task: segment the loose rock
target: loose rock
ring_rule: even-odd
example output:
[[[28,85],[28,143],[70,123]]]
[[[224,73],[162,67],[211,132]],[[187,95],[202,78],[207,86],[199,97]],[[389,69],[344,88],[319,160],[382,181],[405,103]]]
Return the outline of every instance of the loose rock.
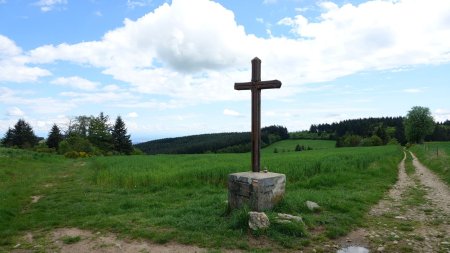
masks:
[[[265,229],[269,227],[270,226],[270,222],[267,216],[264,212],[249,212],[249,227],[253,230]]]
[[[306,206],[307,206],[309,210],[314,211],[319,210],[320,208],[320,206],[316,203],[312,201],[306,201]]]
[[[291,214],[278,213],[277,215],[278,221],[283,223],[284,222],[289,222],[293,221],[301,223],[304,223],[301,217],[299,216],[289,215]]]

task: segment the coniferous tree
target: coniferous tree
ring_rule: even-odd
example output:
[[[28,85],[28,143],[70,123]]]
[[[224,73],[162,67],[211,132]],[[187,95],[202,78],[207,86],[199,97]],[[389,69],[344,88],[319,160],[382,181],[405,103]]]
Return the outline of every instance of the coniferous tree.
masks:
[[[6,132],[4,137],[1,142],[2,145],[6,147],[10,147],[13,146],[13,129],[9,128],[8,128],[7,132]]]
[[[127,135],[127,130],[123,121],[120,116],[118,116],[112,130],[112,139],[114,150],[118,152],[123,153],[128,155],[129,153],[130,155],[133,150],[133,148],[132,143],[130,139],[130,135]]]
[[[54,124],[49,134],[46,142],[48,147],[50,148],[54,148],[57,150],[58,150],[59,144],[63,139],[63,135],[62,135],[60,130],[56,124]]]
[[[381,126],[377,127],[377,130],[375,131],[375,135],[379,137],[382,141],[383,144],[387,144],[389,140],[389,137],[386,131],[386,129],[383,123]]]
[[[12,146],[16,146],[22,148],[26,148],[35,146],[38,142],[38,139],[35,135],[30,125],[22,119],[19,119],[14,128],[12,131]]]

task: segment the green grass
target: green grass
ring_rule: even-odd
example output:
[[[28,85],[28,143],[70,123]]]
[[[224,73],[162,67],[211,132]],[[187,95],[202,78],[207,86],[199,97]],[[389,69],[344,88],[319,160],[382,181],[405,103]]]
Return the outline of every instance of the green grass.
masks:
[[[250,154],[161,155],[151,156],[132,156],[100,157],[75,160],[64,159],[58,156],[45,155],[0,148],[0,196],[2,200],[0,222],[0,248],[11,249],[14,243],[14,237],[28,230],[46,230],[59,227],[74,227],[99,231],[108,231],[135,238],[143,238],[162,243],[174,240],[187,244],[193,244],[212,249],[229,248],[250,249],[249,237],[261,238],[281,247],[298,248],[326,237],[333,238],[345,234],[355,227],[364,223],[364,216],[371,206],[376,203],[396,180],[398,162],[404,157],[399,147],[391,146],[362,148],[318,149],[303,152],[263,153],[261,164],[271,171],[285,173],[287,177],[286,196],[282,203],[268,216],[273,217],[279,212],[302,215],[307,227],[299,225],[275,225],[260,233],[248,233],[246,210],[228,211],[226,182],[228,173],[250,170]],[[306,200],[316,201],[322,208],[319,213],[311,213],[304,204]],[[36,203],[30,204],[32,195],[44,196]],[[314,232],[316,227],[323,233]]]
[[[436,173],[448,184],[450,185],[450,142],[430,142],[422,145],[415,145],[410,149],[418,158],[423,164]]]
[[[406,152],[405,167],[405,171],[408,176],[413,176],[415,172],[415,167],[413,165],[413,159],[410,153],[408,152]]]
[[[7,149],[0,148],[0,241],[0,245],[10,242],[10,236],[16,234],[17,231],[25,228],[27,224],[16,224],[15,222],[18,218],[26,215],[31,210],[31,196],[40,194],[42,185],[49,181],[69,164],[68,161],[59,157],[47,154],[30,152],[21,150]]]
[[[290,152],[294,152],[295,150],[296,145],[304,146],[305,148],[309,147],[313,149],[314,150],[335,148],[336,141],[328,140],[284,140],[275,143],[265,148],[260,151],[264,154],[265,153],[273,153],[275,148],[276,149],[277,149],[279,153]]]
[[[73,244],[78,242],[82,239],[81,238],[80,236],[66,236],[62,237],[62,239],[63,243],[68,244]]]

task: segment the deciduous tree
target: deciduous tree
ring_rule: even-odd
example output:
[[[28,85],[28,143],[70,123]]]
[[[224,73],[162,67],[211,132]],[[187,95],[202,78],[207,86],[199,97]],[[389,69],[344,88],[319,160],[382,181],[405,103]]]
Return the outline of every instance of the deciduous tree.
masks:
[[[405,132],[407,140],[411,143],[423,143],[425,136],[432,133],[434,129],[434,120],[429,109],[429,108],[418,106],[414,106],[408,113],[405,120]]]
[[[88,136],[88,140],[95,146],[99,148],[104,152],[112,151],[111,150],[113,146],[112,143],[112,137],[110,132],[109,117],[104,115],[102,111],[98,117],[93,118],[89,121]]]

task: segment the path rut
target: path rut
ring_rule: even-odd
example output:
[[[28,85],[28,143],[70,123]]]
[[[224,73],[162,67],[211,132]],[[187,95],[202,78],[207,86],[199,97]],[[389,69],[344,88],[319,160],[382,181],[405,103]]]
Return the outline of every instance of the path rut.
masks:
[[[416,169],[416,171],[420,176],[418,177],[423,185],[428,188],[428,196],[431,201],[439,208],[448,214],[450,214],[450,188],[439,178],[432,172],[423,165],[420,162],[414,154],[410,152],[413,158],[413,164]]]
[[[423,165],[419,161],[415,155],[409,152],[413,160],[412,164],[414,168],[414,172],[408,174],[405,169],[406,153],[404,153],[404,157],[398,167],[398,180],[388,193],[385,198],[372,208],[368,215],[368,222],[367,227],[362,228],[350,233],[347,237],[347,241],[352,241],[354,244],[367,247],[373,252],[422,252],[426,253],[437,252],[444,252],[450,253],[450,191],[448,186],[439,179],[436,175]],[[349,243],[340,245],[347,247]]]

